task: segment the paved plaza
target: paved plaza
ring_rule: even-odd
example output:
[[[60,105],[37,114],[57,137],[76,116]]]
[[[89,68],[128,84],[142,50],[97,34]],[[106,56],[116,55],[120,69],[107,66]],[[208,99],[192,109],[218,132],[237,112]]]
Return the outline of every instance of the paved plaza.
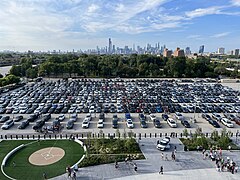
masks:
[[[168,160],[162,160],[161,154],[162,152],[156,149],[156,144],[158,139],[152,138],[153,139],[148,138],[140,140],[140,146],[143,153],[146,159],[142,160],[134,161],[137,165],[139,171],[135,172],[132,164],[123,162],[119,162],[119,167],[117,170],[114,166],[114,164],[108,164],[89,167],[84,168],[80,168],[77,174],[78,179],[124,179],[128,180],[133,179],[192,179],[223,179],[236,180],[240,178],[240,173],[231,174],[230,172],[217,172],[215,165],[215,162],[208,159],[204,160],[201,152],[183,152],[183,146],[180,141],[176,138],[171,140],[171,149],[163,152],[164,156],[168,153]],[[234,160],[238,164],[240,164],[240,160],[239,151],[223,151],[223,156],[224,158],[228,157]],[[171,161],[171,154],[175,146],[177,147],[176,157],[176,161]],[[64,175],[54,178],[54,180],[61,180],[68,179],[66,173]],[[164,166],[164,175],[158,174],[160,166]]]

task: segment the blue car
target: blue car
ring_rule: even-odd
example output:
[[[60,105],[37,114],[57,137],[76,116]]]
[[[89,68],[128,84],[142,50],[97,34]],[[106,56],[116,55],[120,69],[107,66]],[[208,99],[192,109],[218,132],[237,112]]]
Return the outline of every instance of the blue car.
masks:
[[[158,113],[162,113],[163,111],[163,110],[160,106],[156,106],[156,110]]]

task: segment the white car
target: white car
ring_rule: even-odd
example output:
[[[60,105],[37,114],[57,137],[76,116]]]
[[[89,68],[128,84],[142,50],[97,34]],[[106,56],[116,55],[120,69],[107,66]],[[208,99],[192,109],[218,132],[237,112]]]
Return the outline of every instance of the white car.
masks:
[[[134,125],[131,119],[127,119],[126,126],[127,124],[127,127],[131,129],[132,128],[134,128]]]
[[[1,127],[1,129],[6,130],[8,129],[14,125],[14,121],[12,120],[7,120]]]
[[[63,121],[65,119],[65,115],[64,114],[60,114],[62,115],[59,115],[58,119],[59,121]]]
[[[229,119],[225,118],[222,118],[221,120],[222,124],[228,127],[229,128],[233,128],[234,126]]]
[[[88,119],[85,118],[82,123],[82,128],[88,128],[90,123]]]
[[[149,116],[151,121],[154,122],[156,120],[156,116],[154,114],[150,114]]]
[[[87,120],[88,118],[90,122],[92,119],[91,113],[88,113],[86,116]]]
[[[167,121],[168,125],[173,128],[176,128],[177,126],[176,122],[174,122],[176,121],[171,118],[168,118]]]
[[[93,106],[91,106],[89,110],[90,113],[95,113],[95,107]]]
[[[97,126],[99,128],[103,128],[104,126],[104,125],[103,121],[99,120],[101,121],[98,121]]]
[[[20,113],[21,114],[25,114],[28,109],[27,107],[25,108],[20,108],[19,114]]]
[[[157,143],[157,149],[158,149],[162,151],[167,150],[165,149],[170,149],[170,146],[169,141],[165,141],[164,139],[160,141],[158,145]]]
[[[184,117],[181,113],[177,112],[176,111],[175,116],[178,120],[184,120]]]

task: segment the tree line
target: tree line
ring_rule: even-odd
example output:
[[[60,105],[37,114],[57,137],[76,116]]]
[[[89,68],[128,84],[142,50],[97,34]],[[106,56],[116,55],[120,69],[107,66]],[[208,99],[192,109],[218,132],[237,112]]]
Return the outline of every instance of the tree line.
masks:
[[[11,68],[10,73],[17,76],[24,76],[30,78],[34,78],[38,76],[47,76],[52,77],[56,76],[69,77],[121,77],[125,78],[150,77],[155,77],[196,78],[204,78],[208,77],[215,78],[219,75],[233,76],[234,77],[238,76],[237,69],[230,71],[225,69],[232,64],[226,63],[220,63],[216,61],[212,62],[209,57],[199,57],[194,59],[183,57],[169,57],[171,58],[153,55],[139,55],[135,54],[129,55],[89,55],[83,54],[79,55],[73,54],[65,54],[61,55],[47,55],[45,61],[37,66],[33,67],[34,58],[22,58],[20,65],[15,65]]]

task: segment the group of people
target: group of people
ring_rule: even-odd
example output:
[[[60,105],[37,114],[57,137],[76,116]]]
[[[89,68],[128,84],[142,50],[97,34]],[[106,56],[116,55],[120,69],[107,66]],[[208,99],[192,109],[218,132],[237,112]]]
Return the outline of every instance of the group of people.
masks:
[[[169,159],[168,160],[168,155],[166,152],[165,157],[163,152],[162,152],[161,154],[162,160],[168,161]],[[172,151],[171,157],[172,159],[172,161],[176,161],[176,155],[175,151]]]
[[[66,167],[66,171],[69,179],[70,177],[72,180],[76,180],[76,172],[74,168],[74,170],[69,166]]]
[[[133,162],[132,163],[132,159],[130,155],[128,155],[125,159],[126,166],[129,162],[130,165],[134,165],[133,166],[134,171],[137,171],[137,164]],[[115,161],[115,167],[116,169],[119,168],[119,165],[117,161]]]
[[[232,173],[233,174],[237,172],[238,168],[237,164],[232,160],[228,157],[225,159],[222,154],[222,150],[221,148],[213,150],[211,147],[208,153],[204,148],[202,152],[203,158],[204,159],[209,159],[216,162],[216,168],[218,172],[228,171]],[[229,147],[228,149],[230,149]]]

